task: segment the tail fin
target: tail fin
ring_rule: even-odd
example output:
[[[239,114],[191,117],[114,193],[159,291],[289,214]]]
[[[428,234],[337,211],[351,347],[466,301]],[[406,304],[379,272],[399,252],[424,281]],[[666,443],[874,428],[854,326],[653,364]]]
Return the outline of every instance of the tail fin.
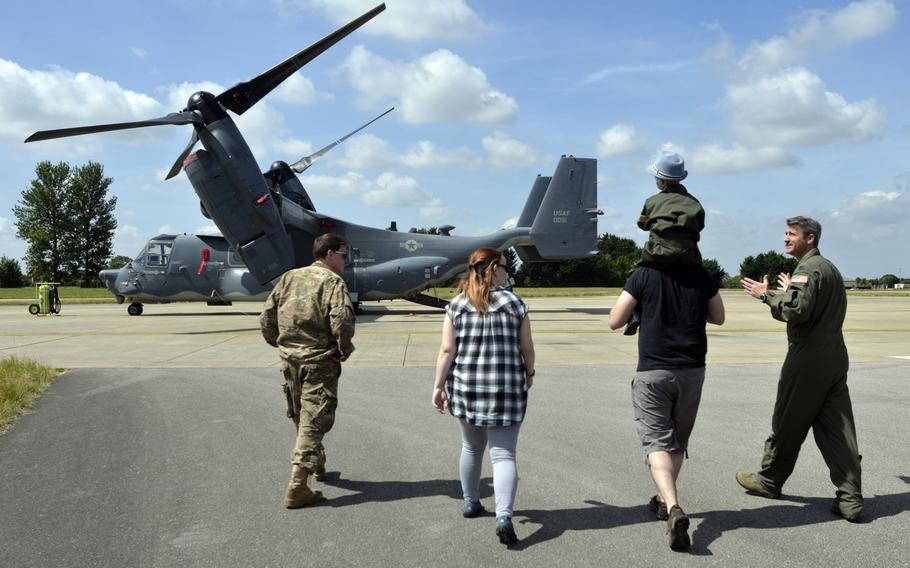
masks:
[[[517,227],[531,227],[538,212],[552,178],[548,176],[542,176],[538,175],[532,187],[531,191],[520,216],[517,222]],[[529,262],[542,261],[543,259],[535,247],[531,245],[524,245],[522,246],[515,246],[514,249],[522,262]]]
[[[597,217],[600,213],[596,205],[597,195],[596,187],[597,169],[596,159],[564,156],[560,160],[534,218],[530,233],[540,260],[557,260],[592,257],[597,251]],[[537,186],[536,182],[522,215],[523,220],[534,196]]]

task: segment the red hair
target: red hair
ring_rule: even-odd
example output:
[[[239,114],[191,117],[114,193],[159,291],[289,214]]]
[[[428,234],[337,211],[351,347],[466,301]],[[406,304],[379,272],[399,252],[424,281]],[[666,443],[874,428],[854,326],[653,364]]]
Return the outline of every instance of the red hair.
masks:
[[[493,281],[501,253],[493,248],[482,247],[474,251],[469,257],[467,277],[459,283],[459,290],[467,296],[477,311],[484,312],[489,302],[491,290],[494,288]]]

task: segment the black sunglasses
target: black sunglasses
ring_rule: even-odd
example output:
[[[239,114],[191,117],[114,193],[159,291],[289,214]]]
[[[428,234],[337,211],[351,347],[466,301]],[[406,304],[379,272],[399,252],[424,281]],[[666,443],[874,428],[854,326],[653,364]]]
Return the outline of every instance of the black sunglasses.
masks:
[[[347,260],[349,252],[331,251],[333,252],[337,255],[339,255],[345,258],[345,260]]]

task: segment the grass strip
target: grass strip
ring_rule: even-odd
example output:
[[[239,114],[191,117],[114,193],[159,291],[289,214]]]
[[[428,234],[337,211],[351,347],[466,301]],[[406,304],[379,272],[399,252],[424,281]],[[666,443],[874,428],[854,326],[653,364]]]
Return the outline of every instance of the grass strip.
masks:
[[[6,431],[16,418],[31,406],[33,402],[60,373],[59,369],[50,368],[31,359],[12,356],[0,359],[0,434]]]

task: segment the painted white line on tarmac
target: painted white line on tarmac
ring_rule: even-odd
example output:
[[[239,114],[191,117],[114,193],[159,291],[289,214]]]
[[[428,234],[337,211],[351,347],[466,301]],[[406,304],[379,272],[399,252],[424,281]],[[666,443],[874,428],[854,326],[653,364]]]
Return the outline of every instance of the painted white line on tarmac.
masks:
[[[910,360],[910,356],[890,356],[890,358],[895,358],[899,359]]]

